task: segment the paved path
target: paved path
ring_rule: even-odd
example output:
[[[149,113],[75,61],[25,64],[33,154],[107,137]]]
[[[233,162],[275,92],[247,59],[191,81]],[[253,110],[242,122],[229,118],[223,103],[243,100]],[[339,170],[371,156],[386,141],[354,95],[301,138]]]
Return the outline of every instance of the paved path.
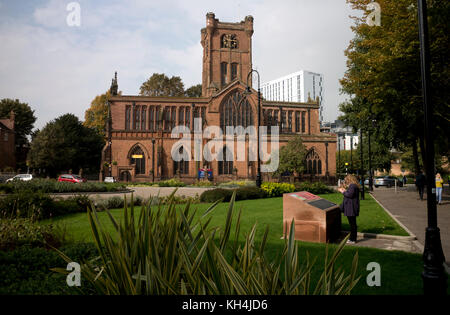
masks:
[[[419,199],[419,196],[412,184],[407,187],[398,189],[396,194],[394,188],[382,188],[374,189],[373,195],[390,213],[413,233],[416,237],[421,246],[422,252],[425,241],[425,231],[427,224],[427,210],[426,193],[423,201]],[[448,185],[445,185],[443,196],[442,204],[437,206],[438,220],[438,227],[440,228],[441,240],[444,253],[446,259],[446,263],[450,266],[450,197]]]

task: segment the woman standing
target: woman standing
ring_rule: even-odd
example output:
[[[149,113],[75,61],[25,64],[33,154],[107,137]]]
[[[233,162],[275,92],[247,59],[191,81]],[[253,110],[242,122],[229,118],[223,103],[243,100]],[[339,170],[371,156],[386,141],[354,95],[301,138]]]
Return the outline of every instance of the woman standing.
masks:
[[[359,214],[360,205],[359,196],[359,184],[355,176],[349,174],[345,177],[343,185],[339,190],[344,196],[344,198],[342,206],[342,210],[345,216],[347,216],[350,226],[350,237],[347,243],[350,244],[355,244],[357,239],[357,229],[356,218]]]
[[[436,197],[438,204],[441,204],[442,194],[443,184],[444,182],[439,172],[438,174],[437,172],[435,180],[436,184]]]

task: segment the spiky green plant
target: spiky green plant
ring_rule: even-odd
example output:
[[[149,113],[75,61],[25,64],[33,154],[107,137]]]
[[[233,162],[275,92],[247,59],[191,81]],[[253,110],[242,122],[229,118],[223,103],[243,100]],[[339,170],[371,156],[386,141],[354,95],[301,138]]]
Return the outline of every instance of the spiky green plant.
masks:
[[[216,207],[218,202],[212,204],[198,220],[194,220],[195,214],[189,202],[182,208],[170,202],[152,209],[150,201],[142,206],[140,214],[136,219],[133,203],[128,208],[126,201],[122,220],[118,223],[108,211],[107,212],[117,234],[116,239],[102,228],[94,206],[89,209],[88,215],[99,257],[93,261],[82,264],[80,273],[91,284],[97,294],[172,294],[179,295],[188,294],[235,295],[334,294],[349,294],[359,280],[356,276],[358,256],[354,256],[352,267],[348,274],[341,268],[335,271],[335,262],[345,245],[346,237],[340,244],[330,258],[326,249],[324,270],[313,290],[311,286],[311,271],[314,264],[307,253],[305,263],[301,264],[299,260],[298,244],[294,239],[294,224],[291,225],[290,235],[285,241],[283,249],[275,261],[267,261],[264,252],[269,231],[267,227],[258,247],[255,241],[256,223],[245,237],[243,242],[239,242],[241,210],[238,212],[234,227],[234,239],[231,240],[235,193],[229,204],[227,218],[223,228],[208,226],[212,217],[206,218]],[[68,262],[73,261],[60,252],[61,256]],[[68,273],[65,269],[56,271]]]

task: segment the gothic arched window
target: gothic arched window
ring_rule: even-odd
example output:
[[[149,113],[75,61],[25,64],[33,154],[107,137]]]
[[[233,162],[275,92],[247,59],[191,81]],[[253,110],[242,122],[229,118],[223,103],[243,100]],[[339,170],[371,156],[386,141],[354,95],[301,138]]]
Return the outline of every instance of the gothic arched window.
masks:
[[[176,174],[178,170],[179,172],[179,174],[189,174],[189,161],[185,156],[184,148],[185,147],[181,146],[180,147],[178,150],[179,155],[183,157],[184,158],[180,160],[182,161],[174,161],[174,174]]]
[[[130,153],[130,160],[131,164],[135,164],[135,173],[136,175],[140,175],[145,174],[145,155],[141,147],[139,146],[135,146]]]
[[[220,156],[220,154],[219,153],[218,169],[219,175],[228,175],[232,174],[233,170],[233,157],[231,156],[231,152],[228,150],[226,146],[224,146]]]
[[[225,133],[227,125],[232,127],[241,126],[245,128],[249,126],[253,125],[253,115],[251,106],[247,99],[243,94],[238,91],[236,91],[228,96],[222,104],[220,111],[220,122],[223,133]]]
[[[314,148],[307,153],[306,158],[306,174],[317,175],[321,175],[322,173],[322,164],[319,156],[315,150]]]

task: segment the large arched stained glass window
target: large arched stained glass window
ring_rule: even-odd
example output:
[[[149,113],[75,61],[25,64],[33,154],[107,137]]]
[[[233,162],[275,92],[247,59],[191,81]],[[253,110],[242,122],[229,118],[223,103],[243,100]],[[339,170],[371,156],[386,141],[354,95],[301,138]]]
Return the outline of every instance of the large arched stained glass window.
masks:
[[[225,134],[227,125],[232,127],[241,126],[245,128],[254,124],[253,119],[253,115],[251,106],[246,97],[240,91],[236,91],[228,95],[222,104],[220,110],[220,122],[222,130]]]
[[[135,146],[130,153],[130,160],[131,164],[135,164],[135,173],[136,175],[140,175],[145,174],[145,156],[143,151],[140,146]]]
[[[314,149],[314,148],[310,150],[306,156],[306,174],[317,175],[321,175],[322,173],[322,164],[319,156],[315,150]]]

